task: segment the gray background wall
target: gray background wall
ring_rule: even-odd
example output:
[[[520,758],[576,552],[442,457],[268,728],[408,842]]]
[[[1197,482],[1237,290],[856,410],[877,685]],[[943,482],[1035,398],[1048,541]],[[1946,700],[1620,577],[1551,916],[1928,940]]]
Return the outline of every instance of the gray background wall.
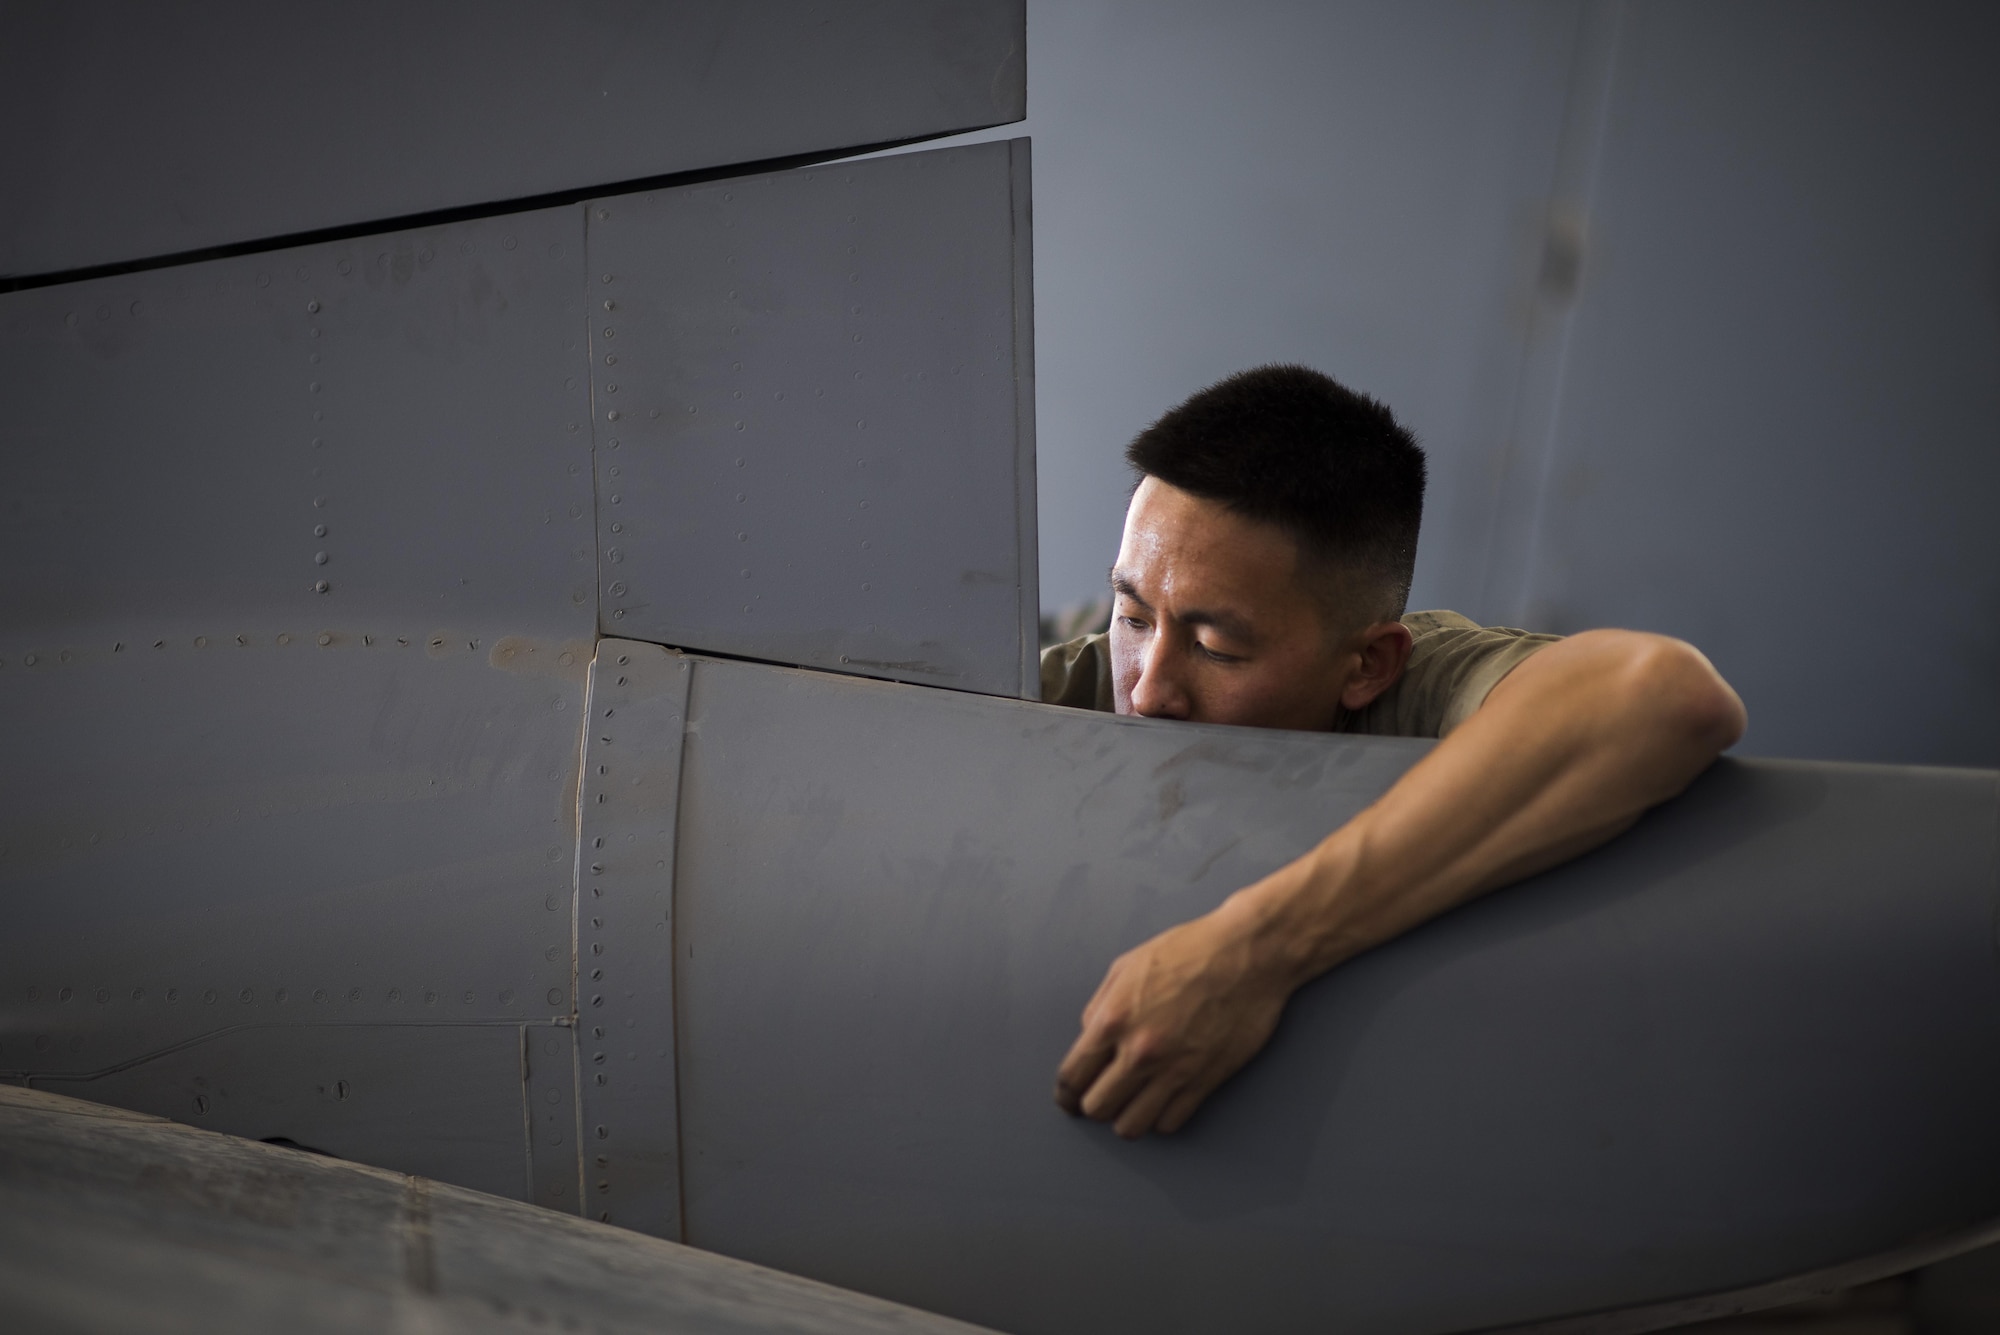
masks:
[[[1052,610],[1099,594],[1129,486],[1118,452],[1134,432],[1191,390],[1263,360],[1303,360],[1391,403],[1430,448],[1434,481],[1413,601],[1546,630],[1621,624],[1683,635],[1706,649],[1751,705],[1747,753],[1948,764],[2000,765],[2000,450],[2000,79],[2000,9],[1976,3],[1786,0],[1364,2],[1029,0],[1029,120],[1034,142],[1042,604]]]

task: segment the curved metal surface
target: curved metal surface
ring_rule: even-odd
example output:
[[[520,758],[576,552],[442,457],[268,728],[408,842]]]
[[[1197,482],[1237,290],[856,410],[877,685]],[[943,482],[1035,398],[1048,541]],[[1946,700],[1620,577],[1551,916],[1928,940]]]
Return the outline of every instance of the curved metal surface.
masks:
[[[1019,1332],[1112,1328],[1442,1332],[1526,1322],[1733,1290],[1875,1255],[2000,1218],[2000,976],[1994,942],[1997,776],[1991,772],[1729,760],[1599,853],[1490,897],[1338,970],[1297,997],[1273,1045],[1177,1137],[1129,1145],[1051,1108],[1049,1085],[1085,1002],[1112,956],[1295,855],[1388,786],[1426,744],[1130,720],[704,659],[695,665],[683,759],[676,893],[680,1103],[687,1241]]]
[[[539,1330],[857,1333],[972,1332],[965,1325],[643,1236],[425,1180],[185,1127],[91,1103],[0,1085],[0,1307],[12,1332],[239,1332],[486,1331]]]

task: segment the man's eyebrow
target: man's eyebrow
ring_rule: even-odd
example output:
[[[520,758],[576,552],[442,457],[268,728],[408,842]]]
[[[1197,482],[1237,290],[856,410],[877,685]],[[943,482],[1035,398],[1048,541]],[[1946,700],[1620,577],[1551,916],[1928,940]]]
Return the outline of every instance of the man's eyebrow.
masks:
[[[1247,644],[1256,642],[1257,637],[1249,622],[1236,614],[1220,610],[1214,611],[1196,609],[1183,612],[1178,619],[1185,624],[1212,627],[1233,639]],[[1131,579],[1114,568],[1110,573],[1111,586],[1116,593],[1129,599],[1148,611],[1152,610],[1151,605],[1139,595]]]
[[[1114,568],[1109,573],[1110,584],[1115,593],[1127,598],[1151,611],[1151,605],[1139,594],[1133,581],[1125,574]]]
[[[1225,611],[1207,611],[1198,609],[1185,612],[1178,619],[1185,624],[1212,627],[1234,640],[1245,643],[1254,643],[1257,638],[1249,623],[1241,617]]]

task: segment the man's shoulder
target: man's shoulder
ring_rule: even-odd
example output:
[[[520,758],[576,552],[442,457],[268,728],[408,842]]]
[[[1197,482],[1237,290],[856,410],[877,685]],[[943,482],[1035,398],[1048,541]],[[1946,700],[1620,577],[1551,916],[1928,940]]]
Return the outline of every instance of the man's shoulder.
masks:
[[[1442,737],[1476,711],[1492,688],[1519,663],[1561,637],[1502,626],[1486,626],[1451,610],[1428,610],[1405,614],[1400,620],[1412,632],[1412,653],[1399,680],[1369,707],[1344,719],[1341,730],[1385,735]]]
[[[1041,700],[1047,703],[1114,713],[1108,650],[1108,632],[1094,632],[1043,649],[1040,658]]]

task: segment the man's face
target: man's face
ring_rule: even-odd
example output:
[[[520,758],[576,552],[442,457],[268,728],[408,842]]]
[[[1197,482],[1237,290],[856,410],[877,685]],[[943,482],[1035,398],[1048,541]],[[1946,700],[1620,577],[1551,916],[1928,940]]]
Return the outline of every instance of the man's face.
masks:
[[[1115,603],[1109,641],[1116,712],[1197,721],[1299,729],[1325,729],[1336,723],[1349,684],[1366,655],[1352,636],[1329,624],[1329,610],[1301,575],[1297,541],[1275,526],[1238,516],[1221,505],[1146,477],[1132,498],[1112,579]]]

